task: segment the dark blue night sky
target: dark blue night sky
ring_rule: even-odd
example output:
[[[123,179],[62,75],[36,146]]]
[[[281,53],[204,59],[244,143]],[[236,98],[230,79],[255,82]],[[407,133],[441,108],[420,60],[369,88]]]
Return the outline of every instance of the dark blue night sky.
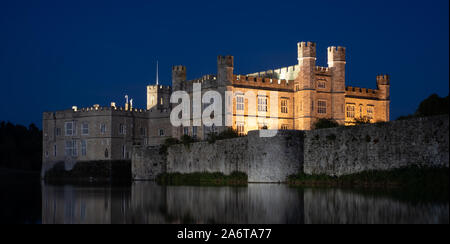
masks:
[[[391,118],[412,113],[420,101],[435,92],[444,97],[449,93],[449,0],[409,1],[251,1],[111,1],[16,1],[0,0],[0,119],[23,124],[35,123],[41,127],[41,115],[43,111],[67,109],[74,105],[83,107],[95,104],[108,105],[112,100],[122,105],[125,93],[133,97],[138,107],[145,108],[145,85],[154,82],[156,59],[160,65],[160,76],[164,84],[170,85],[171,65],[183,64],[187,66],[188,80],[216,72],[216,55],[235,55],[235,73],[243,74],[297,64],[296,42],[301,41],[315,41],[318,46],[318,65],[326,66],[326,47],[334,45],[347,46],[347,85],[376,88],[375,78],[378,73],[387,73],[391,75]]]

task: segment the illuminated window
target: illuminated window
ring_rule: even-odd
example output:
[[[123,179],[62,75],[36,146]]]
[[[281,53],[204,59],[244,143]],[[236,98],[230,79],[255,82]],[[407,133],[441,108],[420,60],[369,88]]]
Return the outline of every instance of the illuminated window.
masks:
[[[318,84],[318,88],[323,88],[321,89],[326,88],[326,81],[322,80],[319,80],[317,84]]]
[[[244,135],[245,131],[245,127],[244,123],[240,122],[242,123],[237,123],[237,133],[240,135]]]
[[[237,95],[236,98],[236,110],[239,111],[244,111],[244,96],[242,95]]]
[[[281,99],[281,113],[287,114],[288,112],[288,99]]]
[[[367,116],[369,119],[373,119],[374,117],[374,106],[372,105],[368,105],[367,108]]]
[[[347,117],[350,118],[354,118],[355,116],[355,105],[351,104],[347,104]]]
[[[267,109],[267,97],[265,96],[258,96],[258,111],[261,112],[265,112],[269,111]]]
[[[321,114],[326,114],[327,112],[326,105],[326,101],[322,100],[319,100],[318,103],[318,113]]]

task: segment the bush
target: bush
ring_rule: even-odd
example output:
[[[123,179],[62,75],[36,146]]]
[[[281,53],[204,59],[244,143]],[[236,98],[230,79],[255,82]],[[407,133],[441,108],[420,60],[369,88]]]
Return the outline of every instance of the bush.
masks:
[[[317,129],[321,129],[337,127],[340,125],[333,119],[322,118],[318,120],[314,123],[314,128]]]
[[[355,126],[356,125],[370,124],[371,122],[370,123],[370,118],[369,118],[365,116],[361,116],[363,117],[355,118],[354,119]]]
[[[207,141],[210,143],[214,143],[216,140],[220,140],[229,139],[240,137],[240,136],[237,131],[236,131],[231,128],[227,128],[227,129],[218,134],[216,133],[209,133],[207,137]]]
[[[181,143],[185,145],[188,145],[197,141],[197,140],[192,137],[188,135],[183,135],[181,139]]]
[[[167,151],[170,146],[182,143],[177,139],[175,138],[167,138],[164,143],[161,147],[159,153],[162,154],[167,154]]]

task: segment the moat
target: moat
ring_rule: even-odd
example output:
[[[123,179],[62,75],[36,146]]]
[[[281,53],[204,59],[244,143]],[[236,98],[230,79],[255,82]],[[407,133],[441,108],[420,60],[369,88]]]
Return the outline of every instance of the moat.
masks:
[[[63,223],[67,224],[90,223],[108,224],[113,223],[142,223],[146,224],[189,223],[264,224],[299,223],[303,224],[332,223],[449,223],[449,206],[448,193],[412,190],[386,189],[301,188],[278,184],[250,184],[244,187],[169,186],[160,186],[153,182],[135,182],[126,186],[107,186],[49,185],[40,181],[38,175],[18,173],[16,177],[2,177],[0,184],[2,204],[0,215],[0,222],[11,223],[39,223],[46,224]]]

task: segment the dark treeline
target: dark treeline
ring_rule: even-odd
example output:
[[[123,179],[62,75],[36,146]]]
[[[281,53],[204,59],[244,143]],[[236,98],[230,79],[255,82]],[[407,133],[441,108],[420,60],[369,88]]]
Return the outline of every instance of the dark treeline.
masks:
[[[0,168],[40,171],[41,167],[42,161],[42,131],[33,124],[31,124],[28,128],[21,125],[17,125],[7,122],[0,122]]]
[[[449,96],[445,97],[440,97],[436,94],[432,94],[427,98],[420,103],[414,114],[399,117],[398,120],[402,120],[417,117],[425,117],[438,115],[449,114]]]

